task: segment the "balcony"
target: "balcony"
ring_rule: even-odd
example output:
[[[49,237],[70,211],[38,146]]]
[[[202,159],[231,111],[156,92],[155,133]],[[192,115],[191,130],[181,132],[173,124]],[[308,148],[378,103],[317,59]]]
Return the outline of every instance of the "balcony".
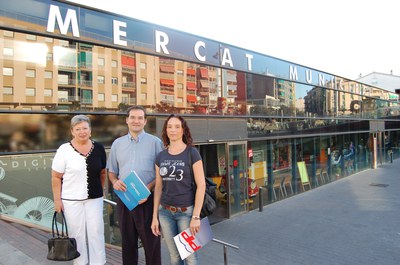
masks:
[[[68,101],[69,103],[68,98],[63,97],[59,97],[58,99],[58,103],[68,103]]]
[[[68,96],[68,101],[71,102],[80,101],[80,97],[78,96]]]
[[[62,62],[58,62],[58,64],[57,64],[59,69],[72,71],[76,71],[77,65],[75,62],[64,62],[60,61]]]
[[[59,79],[58,81],[58,85],[61,86],[75,86],[76,84],[76,79]]]
[[[136,83],[134,82],[123,82],[122,84],[122,88],[136,88]]]
[[[121,103],[122,103],[130,105],[136,105],[136,98],[128,98],[124,97],[121,99]]]
[[[93,85],[93,81],[91,80],[79,80],[79,84],[82,86],[87,87],[92,87]]]
[[[65,103],[80,102],[80,104],[93,104],[93,98],[81,98],[78,96],[67,96],[69,97],[64,96],[60,96],[58,99],[58,103]]]
[[[136,68],[132,67],[123,66],[122,68],[122,72],[125,73],[135,73],[135,69]]]
[[[79,66],[81,69],[92,70],[92,64],[88,62],[81,62],[80,61]]]
[[[82,51],[90,51],[91,52],[92,51],[92,47],[91,47],[84,45],[80,44],[82,45],[79,45],[79,50]]]
[[[67,96],[61,95],[60,97],[59,95],[58,102],[61,103],[69,103],[77,101],[81,101],[80,100],[79,96]]]
[[[80,103],[81,101],[81,104],[89,105],[93,104],[93,99],[91,98],[81,98]]]

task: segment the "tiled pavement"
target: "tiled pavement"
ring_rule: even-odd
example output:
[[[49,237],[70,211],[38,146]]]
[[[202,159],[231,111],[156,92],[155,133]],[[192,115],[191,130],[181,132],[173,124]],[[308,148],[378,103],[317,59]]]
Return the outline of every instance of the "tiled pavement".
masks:
[[[261,264],[296,265],[367,265],[371,264],[388,265],[400,264],[400,160],[395,160],[393,164],[380,165],[377,169],[364,171],[286,199],[264,206],[262,213],[258,209],[216,224],[212,226],[214,237],[238,246],[238,250],[227,248],[227,264],[236,265],[257,265]],[[69,262],[49,262],[46,258],[46,243],[49,235],[34,229],[0,220],[0,265],[41,264],[72,264]],[[199,251],[201,263],[215,265],[224,264],[223,246],[211,241]],[[107,248],[107,264],[121,264],[120,250]],[[164,264],[169,264],[165,244],[162,249]],[[146,264],[142,258],[139,264]],[[142,248],[139,255],[143,258]]]

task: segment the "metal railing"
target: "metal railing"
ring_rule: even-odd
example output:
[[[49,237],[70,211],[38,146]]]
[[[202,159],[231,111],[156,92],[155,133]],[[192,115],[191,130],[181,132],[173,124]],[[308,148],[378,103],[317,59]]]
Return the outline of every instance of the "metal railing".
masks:
[[[233,248],[237,250],[239,249],[239,247],[229,243],[213,238],[212,241],[220,244],[223,245],[224,264],[226,265],[228,264],[227,251],[227,247],[229,247]]]
[[[118,204],[116,202],[103,198],[103,201],[113,206],[116,206]]]

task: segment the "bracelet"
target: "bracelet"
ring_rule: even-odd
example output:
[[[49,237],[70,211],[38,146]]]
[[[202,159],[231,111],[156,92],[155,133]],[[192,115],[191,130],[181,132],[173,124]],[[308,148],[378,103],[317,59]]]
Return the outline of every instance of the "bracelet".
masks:
[[[196,220],[200,220],[200,217],[198,216],[192,216],[192,219]]]

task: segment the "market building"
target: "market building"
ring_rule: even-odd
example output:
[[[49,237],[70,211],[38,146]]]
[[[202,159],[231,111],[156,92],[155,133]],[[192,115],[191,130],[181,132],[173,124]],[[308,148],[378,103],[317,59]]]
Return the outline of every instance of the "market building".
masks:
[[[218,210],[209,218],[214,222],[223,220],[284,198],[317,187],[358,172],[398,158],[400,121],[398,95],[391,91],[365,84],[301,65],[223,43],[112,13],[61,1],[39,0],[10,1],[0,0],[0,64],[2,68],[0,79],[0,213],[46,226],[50,225],[53,212],[50,177],[51,161],[59,145],[70,139],[69,122],[72,116],[81,113],[89,115],[92,121],[93,138],[109,148],[114,139],[127,132],[124,112],[128,106],[136,104],[144,106],[149,114],[146,131],[159,136],[166,116],[172,112],[185,116],[192,130],[196,146],[202,154],[206,173],[217,185]],[[118,244],[112,206],[107,205],[104,214],[109,233],[105,236],[109,242]],[[106,196],[113,200],[114,193],[109,189]]]

